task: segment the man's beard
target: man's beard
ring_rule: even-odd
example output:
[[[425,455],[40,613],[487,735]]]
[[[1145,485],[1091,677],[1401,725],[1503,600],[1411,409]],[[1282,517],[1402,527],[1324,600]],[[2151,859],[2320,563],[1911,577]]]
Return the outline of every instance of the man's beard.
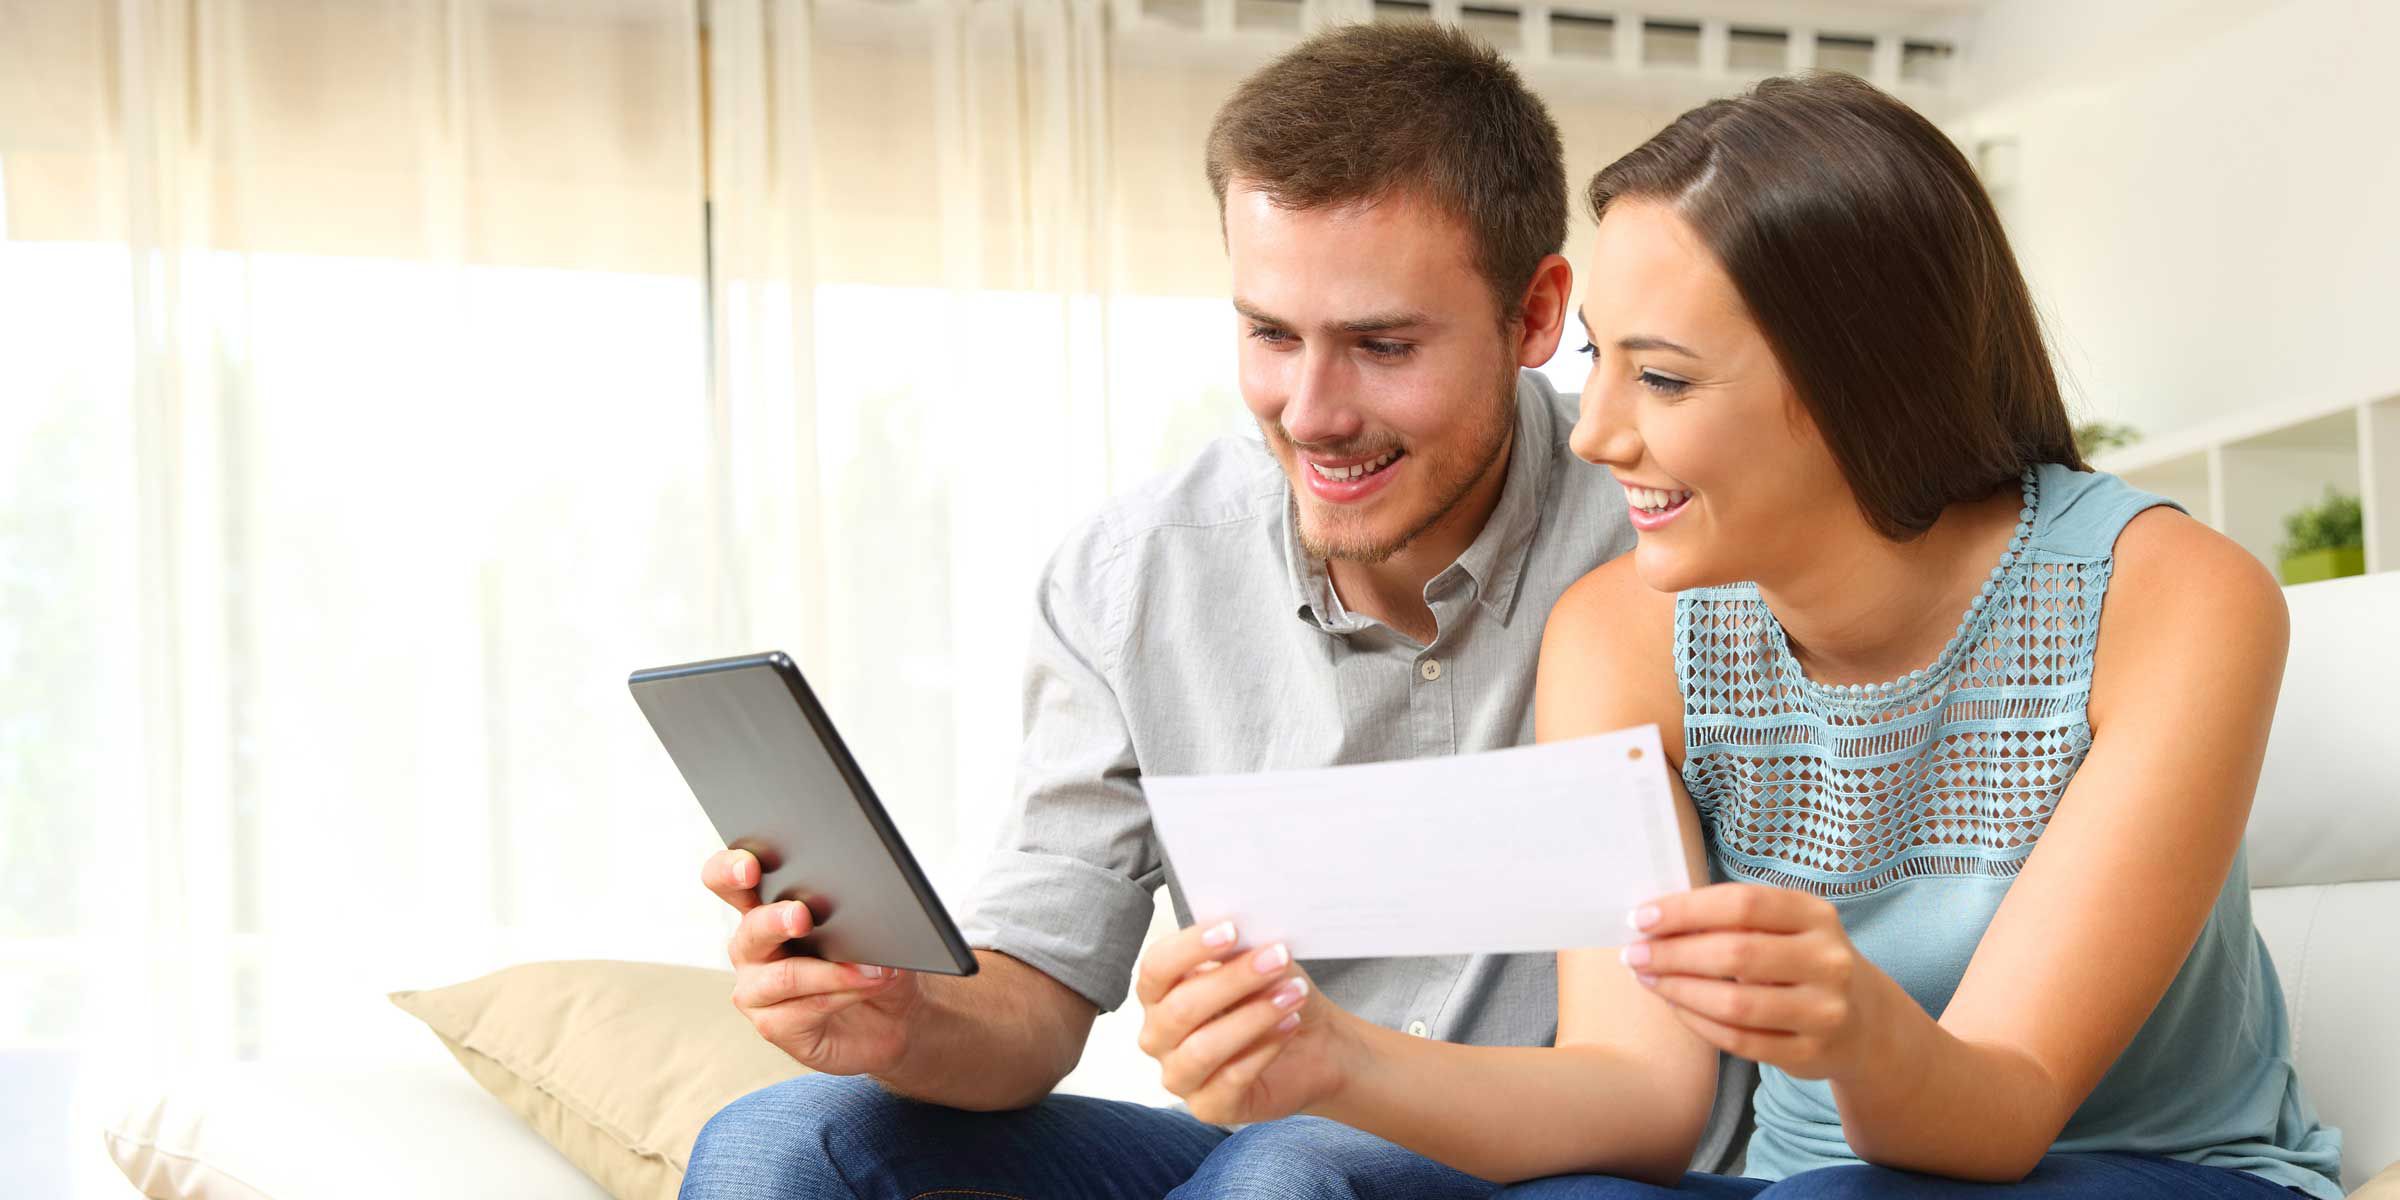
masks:
[[[1412,450],[1405,456],[1427,480],[1426,489],[1439,499],[1396,535],[1379,540],[1368,531],[1354,527],[1357,515],[1333,506],[1319,506],[1319,514],[1331,507],[1331,529],[1315,529],[1308,518],[1310,501],[1294,498],[1302,512],[1296,526],[1301,547],[1312,559],[1333,559],[1371,567],[1390,560],[1450,515],[1501,460],[1507,451],[1516,420],[1517,369],[1511,365],[1497,402],[1483,409],[1490,417],[1469,445],[1457,455],[1434,455]],[[1261,425],[1270,442],[1287,452],[1297,471],[1311,470],[1279,427]]]

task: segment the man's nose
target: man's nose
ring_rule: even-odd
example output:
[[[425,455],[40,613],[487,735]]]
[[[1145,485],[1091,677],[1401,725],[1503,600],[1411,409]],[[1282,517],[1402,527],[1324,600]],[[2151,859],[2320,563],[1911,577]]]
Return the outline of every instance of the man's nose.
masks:
[[[1303,351],[1282,416],[1283,431],[1295,442],[1305,445],[1335,445],[1356,437],[1365,425],[1355,406],[1352,385],[1354,374],[1340,353],[1324,352],[1312,347]]]

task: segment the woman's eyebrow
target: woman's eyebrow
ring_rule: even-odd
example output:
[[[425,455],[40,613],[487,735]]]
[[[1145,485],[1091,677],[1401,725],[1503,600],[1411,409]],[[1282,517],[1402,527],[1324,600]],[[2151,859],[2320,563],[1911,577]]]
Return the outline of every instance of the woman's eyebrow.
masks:
[[[1702,357],[1688,348],[1669,340],[1651,335],[1633,335],[1619,340],[1616,344],[1620,349],[1628,351],[1663,350],[1694,359]],[[1575,309],[1575,316],[1584,329],[1587,341],[1595,341],[1589,321],[1581,307]]]
[[[1621,339],[1616,343],[1619,348],[1627,351],[1662,350],[1692,358],[1700,357],[1697,353],[1675,342],[1651,335],[1633,335]]]

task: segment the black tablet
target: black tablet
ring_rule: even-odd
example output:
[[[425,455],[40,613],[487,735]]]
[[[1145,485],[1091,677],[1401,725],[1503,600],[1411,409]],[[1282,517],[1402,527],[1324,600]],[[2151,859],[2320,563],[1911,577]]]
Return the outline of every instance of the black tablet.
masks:
[[[762,864],[761,901],[803,900],[814,915],[816,929],[796,943],[800,952],[826,959],[957,975],[974,974],[978,963],[797,667],[780,651],[638,671],[629,676],[629,690],[727,846],[750,850]]]

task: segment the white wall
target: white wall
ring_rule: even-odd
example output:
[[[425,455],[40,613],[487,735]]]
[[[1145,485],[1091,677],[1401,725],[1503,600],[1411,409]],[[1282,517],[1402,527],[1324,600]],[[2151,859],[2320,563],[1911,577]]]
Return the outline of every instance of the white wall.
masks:
[[[2081,411],[2135,423],[2151,436],[2255,408],[2400,394],[2400,89],[2394,84],[2400,5],[2382,0],[1996,0],[1980,17],[1972,39],[1973,95],[1951,127],[1970,148],[1986,138],[2015,140],[2014,185],[1996,191]]]

